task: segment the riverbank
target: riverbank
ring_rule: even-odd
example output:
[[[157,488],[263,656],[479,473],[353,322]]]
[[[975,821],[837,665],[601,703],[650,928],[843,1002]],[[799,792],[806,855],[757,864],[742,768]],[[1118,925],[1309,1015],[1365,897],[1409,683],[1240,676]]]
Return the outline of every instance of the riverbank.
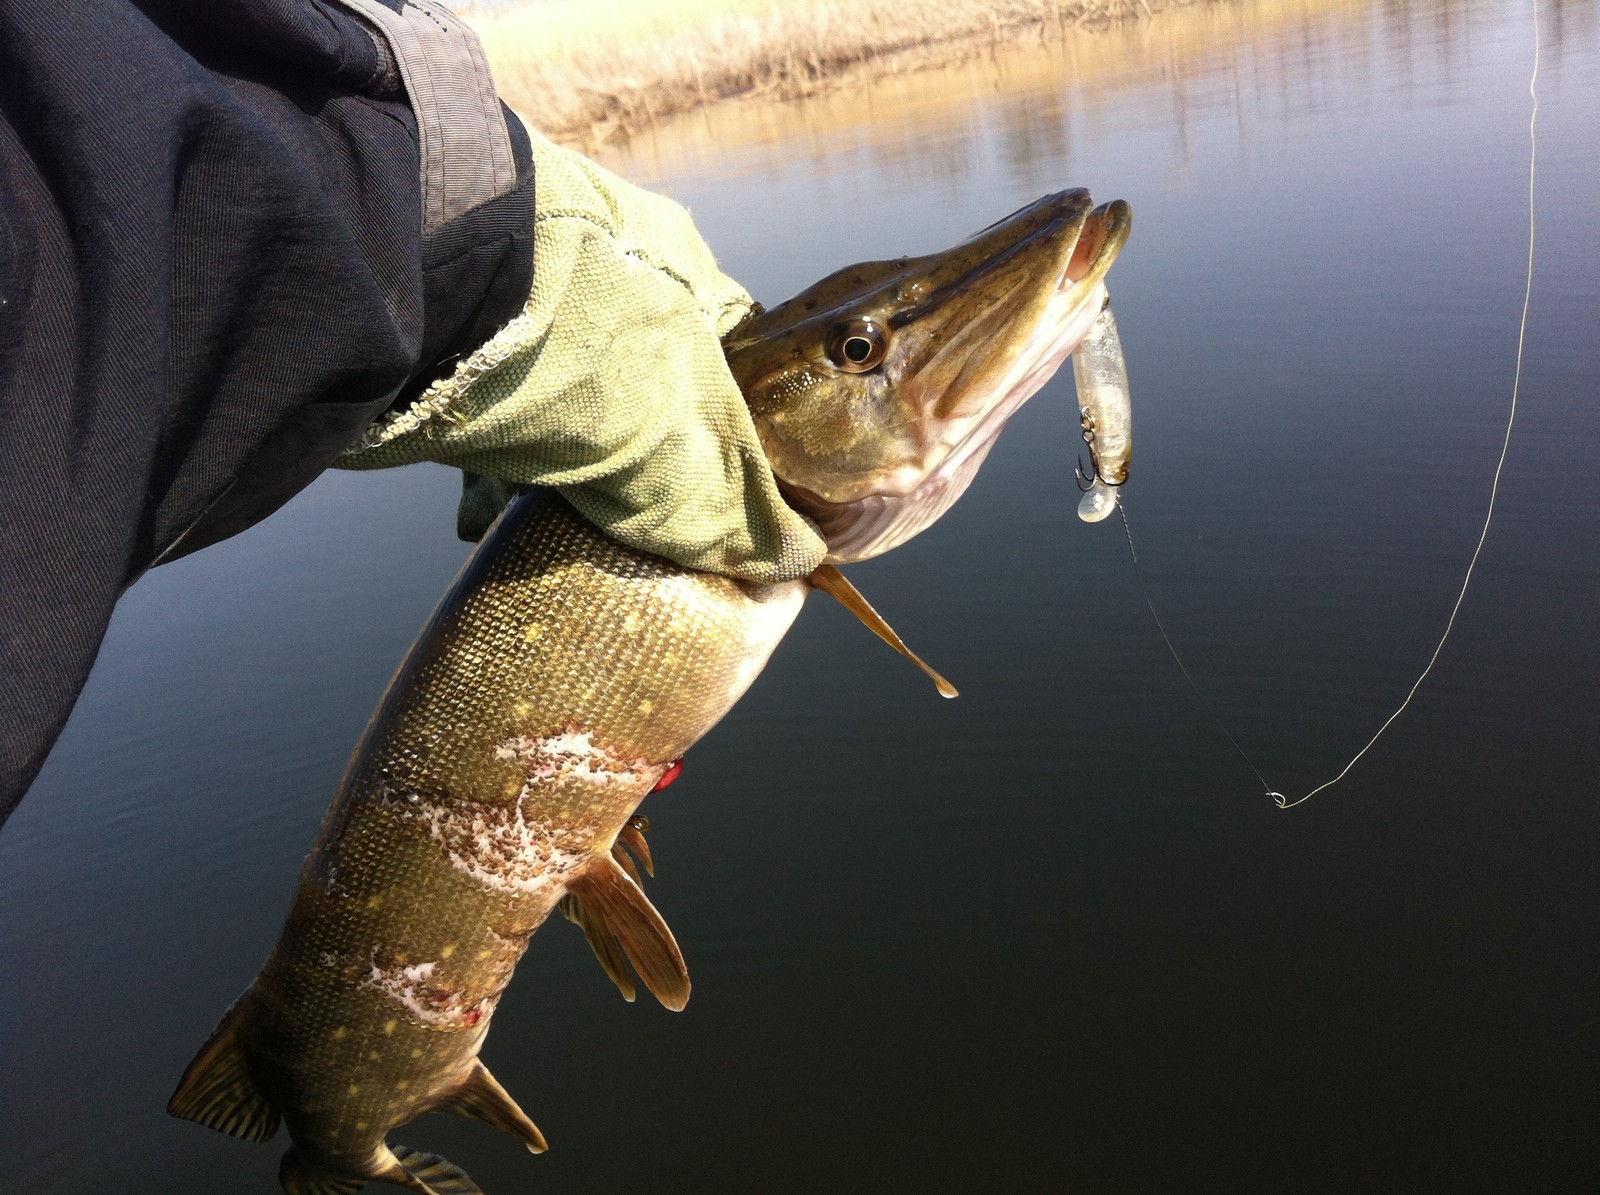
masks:
[[[972,56],[1006,39],[1068,35],[1074,29],[1143,18],[1163,9],[1190,6],[1198,0],[904,0],[895,6],[864,6],[857,0],[683,0],[667,6],[656,0],[618,0],[602,5],[589,0],[527,0],[522,4],[466,11],[485,44],[502,96],[531,123],[557,140],[592,145],[647,127],[663,117],[719,100],[745,96],[796,98],[865,76],[919,69]]]

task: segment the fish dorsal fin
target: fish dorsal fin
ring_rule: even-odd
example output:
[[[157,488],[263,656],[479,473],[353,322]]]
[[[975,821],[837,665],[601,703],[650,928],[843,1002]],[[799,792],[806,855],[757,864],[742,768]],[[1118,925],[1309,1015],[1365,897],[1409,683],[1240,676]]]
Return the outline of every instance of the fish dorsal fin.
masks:
[[[483,1195],[481,1189],[462,1169],[441,1157],[400,1145],[391,1146],[394,1165],[372,1176],[428,1195]]]
[[[279,1112],[262,1093],[250,1074],[236,1035],[236,1026],[243,1000],[230,1007],[204,1046],[188,1066],[168,1104],[168,1113],[247,1140],[264,1143],[276,1133],[280,1120]]]
[[[475,1059],[473,1069],[463,1086],[439,1106],[440,1110],[453,1112],[474,1118],[521,1139],[531,1152],[539,1153],[547,1150],[547,1144],[541,1132],[481,1062]]]
[[[916,665],[934,682],[939,693],[946,698],[954,698],[959,694],[953,685],[912,651],[836,566],[824,563],[807,578],[811,585],[828,593],[885,642]]]
[[[636,883],[610,854],[599,856],[581,875],[569,883],[569,897],[576,897],[576,918],[569,910],[567,915],[583,927],[597,958],[628,999],[633,999],[633,986],[621,968],[619,955],[625,957],[646,987],[668,1010],[681,1011],[688,1001],[690,986],[686,966],[670,929]]]
[[[281,1187],[289,1195],[353,1195],[367,1185],[366,1178],[348,1178],[319,1174],[301,1160],[292,1148],[285,1153],[280,1163],[279,1178]]]

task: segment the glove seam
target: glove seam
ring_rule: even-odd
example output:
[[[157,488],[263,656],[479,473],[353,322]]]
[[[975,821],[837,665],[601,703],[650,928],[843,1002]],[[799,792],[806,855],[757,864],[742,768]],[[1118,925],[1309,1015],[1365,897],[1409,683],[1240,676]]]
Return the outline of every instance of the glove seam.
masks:
[[[716,327],[729,310],[747,309],[750,303],[737,299],[719,302],[715,309],[699,294],[691,280],[668,265],[652,257],[646,248],[626,244],[620,230],[599,219],[591,212],[578,208],[557,208],[536,213],[534,220],[535,225],[566,219],[582,222],[601,232],[616,248],[619,254],[663,275],[681,287],[689,296],[699,310]]]

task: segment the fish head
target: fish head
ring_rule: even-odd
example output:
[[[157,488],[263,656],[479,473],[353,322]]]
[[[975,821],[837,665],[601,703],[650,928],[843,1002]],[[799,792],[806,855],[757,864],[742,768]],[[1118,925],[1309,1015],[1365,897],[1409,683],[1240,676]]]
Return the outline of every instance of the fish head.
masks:
[[[1049,379],[1087,333],[1107,300],[1103,278],[1130,234],[1131,210],[1123,200],[1095,207],[1087,191],[1076,189],[1045,196],[941,253],[847,266],[772,309],[758,310],[724,338],[728,363],[747,400],[764,449],[787,500],[817,525],[836,563],[865,559],[896,547],[934,522],[965,490],[1008,418]]]

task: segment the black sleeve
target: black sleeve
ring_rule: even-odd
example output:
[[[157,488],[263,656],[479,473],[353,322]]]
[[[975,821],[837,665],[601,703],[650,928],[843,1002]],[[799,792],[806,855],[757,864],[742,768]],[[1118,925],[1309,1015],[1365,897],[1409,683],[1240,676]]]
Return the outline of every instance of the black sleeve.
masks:
[[[243,529],[303,487],[386,406],[407,400],[449,358],[470,349],[519,311],[531,284],[532,174],[525,135],[492,97],[475,110],[506,144],[498,182],[440,208],[440,180],[484,132],[451,119],[450,96],[419,95],[415,58],[442,51],[389,26],[396,0],[0,0],[0,822],[29,785],[83,685],[118,594],[152,565]]]

